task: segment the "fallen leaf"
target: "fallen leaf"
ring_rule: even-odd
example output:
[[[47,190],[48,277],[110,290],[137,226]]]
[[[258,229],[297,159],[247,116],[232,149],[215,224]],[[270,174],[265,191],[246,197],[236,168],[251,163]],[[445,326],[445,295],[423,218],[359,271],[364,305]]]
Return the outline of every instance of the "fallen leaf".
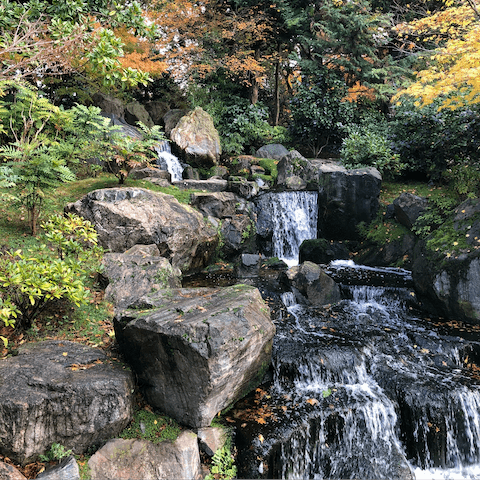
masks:
[[[311,405],[314,405],[318,404],[318,400],[314,398],[309,398],[311,399],[308,399],[305,401]]]
[[[262,434],[258,434],[260,435],[258,437],[260,442],[262,443],[264,442],[264,438]]]

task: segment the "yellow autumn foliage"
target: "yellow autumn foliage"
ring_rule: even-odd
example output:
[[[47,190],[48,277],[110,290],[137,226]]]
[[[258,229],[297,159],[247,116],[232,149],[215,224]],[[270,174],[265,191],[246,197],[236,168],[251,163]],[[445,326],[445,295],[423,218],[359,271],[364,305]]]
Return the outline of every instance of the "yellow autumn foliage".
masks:
[[[397,30],[400,36],[404,36],[410,43],[414,36],[418,46],[419,41],[436,43],[438,47],[425,53],[427,67],[416,73],[416,81],[398,93],[392,100],[398,100],[402,94],[407,94],[416,97],[419,105],[428,105],[438,98],[444,98],[441,108],[455,109],[469,104],[480,103],[480,18],[474,0],[455,1],[451,0],[445,0],[446,9],[424,18],[411,23],[398,26]]]

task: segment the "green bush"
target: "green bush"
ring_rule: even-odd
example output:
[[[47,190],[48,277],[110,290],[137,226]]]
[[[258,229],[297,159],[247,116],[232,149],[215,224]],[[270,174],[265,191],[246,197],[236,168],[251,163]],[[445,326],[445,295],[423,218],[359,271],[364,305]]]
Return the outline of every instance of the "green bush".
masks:
[[[355,126],[351,128],[348,137],[343,140],[341,151],[341,159],[346,168],[357,168],[367,166],[372,166],[378,169],[385,178],[391,179],[400,174],[404,167],[400,160],[400,156],[392,152],[390,141],[383,134],[374,131],[368,127]]]
[[[212,117],[221,139],[223,153],[228,156],[254,153],[255,150],[266,144],[276,143],[289,144],[290,138],[286,128],[281,126],[270,126],[268,122],[269,115],[268,110],[260,101],[253,106],[245,98],[235,97],[236,98],[230,99],[228,103],[220,100],[214,101],[207,105],[202,106]]]
[[[402,162],[406,164],[407,171],[437,180],[441,178],[444,171],[457,163],[474,166],[478,164],[478,151],[480,147],[480,108],[477,104],[452,111],[448,109],[439,110],[440,100],[436,101],[429,105],[421,107],[417,106],[414,99],[402,96],[401,103],[394,108],[394,115],[389,125],[389,130],[394,152],[400,155]]]
[[[20,250],[13,252],[7,252],[0,257],[0,296],[1,300],[0,317],[4,324],[21,329],[28,329],[44,310],[58,300],[66,300],[77,305],[88,303],[89,292],[85,285],[92,269],[97,269],[102,251],[96,246],[97,238],[90,223],[73,215],[62,221],[55,217],[45,224],[47,231],[45,239],[56,246],[52,249],[43,244],[37,249],[24,253]]]

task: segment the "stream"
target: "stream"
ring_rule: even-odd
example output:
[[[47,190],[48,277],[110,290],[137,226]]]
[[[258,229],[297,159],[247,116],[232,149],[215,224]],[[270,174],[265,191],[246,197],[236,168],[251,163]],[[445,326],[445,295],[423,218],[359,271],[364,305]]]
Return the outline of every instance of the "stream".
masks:
[[[271,307],[277,330],[273,350],[273,366],[271,380],[234,406],[225,419],[234,426],[239,478],[332,479],[441,479],[480,478],[480,367],[479,327],[439,318],[426,318],[418,308],[410,272],[401,269],[365,267],[338,260],[326,266],[326,270],[340,285],[344,299],[336,304],[315,308],[297,304],[293,293],[279,290],[277,285],[259,278],[256,284]],[[278,229],[273,234],[276,251],[291,265],[299,244],[285,248],[297,239],[298,220],[311,218],[311,200],[292,197],[277,206],[275,223]],[[299,229],[314,231],[310,224]]]

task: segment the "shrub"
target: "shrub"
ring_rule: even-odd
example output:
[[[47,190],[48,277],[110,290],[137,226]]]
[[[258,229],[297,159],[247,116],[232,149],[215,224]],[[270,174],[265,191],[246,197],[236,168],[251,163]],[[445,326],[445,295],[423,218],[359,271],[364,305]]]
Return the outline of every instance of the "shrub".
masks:
[[[250,154],[265,144],[278,143],[287,144],[291,142],[286,128],[281,126],[271,126],[268,122],[269,115],[268,110],[260,101],[253,106],[245,99],[236,96],[227,103],[220,100],[215,101],[203,107],[212,117],[221,139],[223,153],[228,156],[246,153]]]
[[[36,318],[48,307],[58,300],[63,299],[78,305],[88,302],[89,293],[85,286],[90,270],[97,266],[102,250],[96,247],[97,237],[90,224],[77,216],[71,215],[64,220],[55,217],[45,224],[47,233],[45,239],[56,245],[53,250],[42,244],[39,249],[24,253],[20,250],[6,253],[0,257],[0,296],[1,300],[0,319],[8,326],[14,326],[20,329],[28,329]]]
[[[357,168],[365,166],[372,166],[378,169],[383,176],[390,179],[400,174],[404,167],[400,160],[400,156],[393,153],[388,139],[383,134],[373,131],[367,127],[356,126],[350,129],[350,134],[342,141],[341,157],[342,161],[347,168]]]
[[[389,125],[392,144],[394,152],[399,154],[408,171],[421,174],[426,177],[438,180],[446,169],[459,162],[469,165],[475,165],[474,159],[478,158],[478,150],[480,146],[480,108],[476,105],[466,107],[453,111],[446,109],[439,110],[440,100],[423,107],[416,106],[414,99],[402,96],[401,103],[395,106],[393,118]]]

